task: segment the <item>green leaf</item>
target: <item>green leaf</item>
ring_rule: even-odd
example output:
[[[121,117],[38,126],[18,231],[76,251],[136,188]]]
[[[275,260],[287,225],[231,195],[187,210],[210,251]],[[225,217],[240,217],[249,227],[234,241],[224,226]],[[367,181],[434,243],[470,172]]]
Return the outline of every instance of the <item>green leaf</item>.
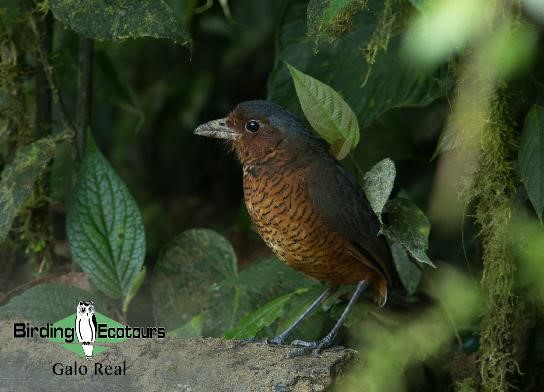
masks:
[[[382,222],[382,211],[389,198],[394,185],[396,174],[395,164],[390,158],[386,158],[376,164],[364,175],[363,188],[373,210],[381,224]]]
[[[541,220],[544,207],[544,106],[537,104],[532,107],[525,120],[518,160],[522,179],[530,200],[538,216]]]
[[[440,155],[446,152],[451,151],[459,147],[461,143],[459,139],[458,132],[454,126],[450,126],[446,125],[446,126],[440,135],[438,141],[436,149],[431,158],[431,161],[435,159]]]
[[[128,311],[128,307],[130,303],[140,288],[144,281],[146,276],[146,270],[145,265],[140,272],[136,277],[133,282],[131,287],[130,287],[129,291],[123,300],[122,309],[123,313],[126,313]]]
[[[62,284],[44,283],[31,287],[19,295],[14,297],[5,305],[0,308],[0,318],[24,319],[43,324],[57,321],[75,312],[77,304],[81,300],[91,300],[95,302],[95,306],[97,310],[103,313],[105,308],[103,301],[97,301],[98,296],[87,291],[74,287]]]
[[[421,270],[418,267],[409,257],[407,252],[401,244],[393,242],[390,247],[393,260],[400,279],[408,294],[411,295],[416,292],[421,280],[422,274]]]
[[[389,201],[385,207],[385,212],[387,213],[388,223],[382,230],[385,236],[394,242],[400,243],[413,258],[422,263],[435,267],[427,255],[426,252],[428,248],[428,237],[430,230],[430,223],[424,213],[411,201],[405,198],[398,197]]]
[[[7,165],[3,170],[0,184],[0,243],[4,240],[11,228],[14,219],[21,208],[32,194],[34,189],[34,185],[37,180],[44,172],[50,159],[54,156],[56,148],[55,143],[48,137],[39,140],[18,150],[12,162]]]
[[[250,306],[256,306],[261,305],[278,296],[286,292],[292,291],[298,288],[307,287],[315,285],[315,281],[309,278],[302,273],[295,270],[273,256],[262,259],[256,261],[239,273],[236,279],[237,285],[243,288],[244,294],[249,296],[248,301]]]
[[[366,46],[377,27],[379,16],[383,8],[383,2],[376,0],[369,0],[366,8],[353,16],[353,31],[344,35],[333,43],[324,42],[320,44],[319,52],[314,56],[314,41],[306,35],[306,15],[307,1],[295,0],[287,3],[280,17],[276,38],[276,53],[275,66],[269,80],[268,89],[269,99],[295,112],[300,112],[289,72],[282,64],[286,62],[326,84],[348,99],[361,127],[366,127],[387,111],[394,108],[425,106],[448,92],[447,71],[444,67],[434,73],[409,67],[405,62],[399,52],[402,36],[392,38],[387,51],[376,58],[366,82],[369,66],[360,50]]]
[[[180,327],[174,330],[168,332],[167,335],[173,337],[198,337],[202,336],[203,317],[200,313],[199,315],[197,315]]]
[[[75,187],[67,218],[67,232],[71,251],[75,261],[89,276],[98,289],[113,298],[125,298],[129,293],[142,268],[145,254],[145,234],[141,215],[135,202],[124,184],[97,148],[91,138],[89,138],[82,165]]]
[[[162,0],[49,0],[50,8],[56,18],[69,26],[76,32],[81,35],[98,40],[107,40],[112,41],[143,37],[166,38],[185,46],[191,47],[192,43],[188,33],[179,22],[166,2]]]
[[[168,329],[175,329],[183,325],[197,315],[202,314],[204,320],[203,331],[205,335],[219,335],[226,329],[231,327],[238,313],[239,292],[234,284],[237,272],[235,252],[229,242],[219,234],[211,230],[203,229],[190,229],[177,236],[162,249],[155,268],[151,286],[154,308],[154,315],[157,323],[164,326]],[[220,310],[211,315],[213,306]]]
[[[290,301],[293,296],[307,291],[309,289],[299,289],[281,296],[271,301],[250,314],[242,318],[236,327],[225,333],[224,337],[227,339],[243,339],[255,337],[258,332],[264,328],[268,327],[282,315],[286,304]]]
[[[319,135],[330,144],[340,145],[336,152],[337,159],[343,159],[351,149],[355,148],[359,141],[359,127],[357,119],[355,115],[349,106],[341,96],[333,89],[329,86],[310,76],[305,74],[286,62],[286,64],[293,79],[297,95],[306,118]],[[347,147],[343,146],[347,143]]]

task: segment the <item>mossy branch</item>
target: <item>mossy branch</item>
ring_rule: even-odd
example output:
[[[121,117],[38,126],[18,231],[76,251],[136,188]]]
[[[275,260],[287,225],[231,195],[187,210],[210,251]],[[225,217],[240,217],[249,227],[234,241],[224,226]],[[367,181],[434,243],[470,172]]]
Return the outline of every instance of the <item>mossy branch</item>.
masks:
[[[53,100],[59,112],[62,124],[74,136],[77,134],[76,129],[72,120],[68,113],[66,107],[57,87],[54,76],[53,69],[48,57],[47,52],[43,45],[38,27],[37,17],[34,12],[29,12],[28,17],[30,26],[34,34],[37,46],[38,54],[43,67],[44,71],[51,93]]]

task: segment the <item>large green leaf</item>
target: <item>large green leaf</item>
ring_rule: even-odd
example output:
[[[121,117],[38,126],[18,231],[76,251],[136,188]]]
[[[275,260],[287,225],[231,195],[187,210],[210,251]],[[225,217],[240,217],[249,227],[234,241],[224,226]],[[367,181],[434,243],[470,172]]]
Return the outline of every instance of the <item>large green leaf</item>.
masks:
[[[540,104],[535,104],[526,117],[519,153],[519,165],[522,179],[528,194],[530,200],[534,207],[539,218],[542,219],[542,214],[544,207],[544,106]]]
[[[201,333],[207,336],[219,336],[232,327],[245,315],[274,298],[280,295],[298,288],[310,286],[315,282],[282,263],[274,257],[269,257],[256,261],[238,274],[236,264],[236,257],[230,243],[218,233],[205,229],[193,229],[182,233],[164,247],[155,268],[152,284],[152,290],[155,318],[158,324],[164,325],[170,330],[179,329],[178,335],[187,334],[187,329],[192,330],[190,320],[199,315],[202,320]]]
[[[145,254],[145,233],[140,211],[125,185],[97,148],[91,138],[89,138],[82,165],[75,187],[67,218],[67,232],[71,251],[74,259],[89,276],[98,289],[114,298],[127,297],[142,268]]]
[[[237,326],[225,333],[224,337],[228,339],[242,339],[255,337],[258,332],[264,328],[270,325],[280,317],[281,317],[286,306],[293,296],[307,291],[308,289],[303,288],[281,296],[260,307],[257,310],[241,319]]]
[[[307,287],[315,285],[315,281],[311,279],[282,262],[275,257],[268,257],[256,261],[239,273],[237,279],[237,284],[243,288],[243,293],[249,296],[248,301],[251,306],[256,306],[264,303],[286,292],[292,291],[298,288]]]
[[[35,182],[42,174],[46,168],[49,161],[55,154],[55,143],[48,137],[39,140],[27,146],[20,148],[16,154],[14,160],[3,169],[0,185],[0,242],[3,241],[11,228],[13,221],[19,210],[33,193]]]
[[[155,319],[159,325],[163,325],[168,329],[176,329],[188,322],[197,315],[202,314],[204,320],[203,331],[205,335],[218,335],[231,326],[238,313],[239,293],[234,283],[237,271],[235,254],[229,242],[219,234],[211,230],[203,229],[193,229],[183,232],[166,245],[162,250],[156,265],[152,281],[152,291]],[[218,307],[221,312],[211,312]]]
[[[428,219],[425,215],[412,201],[402,197],[398,197],[389,201],[385,207],[385,212],[387,213],[388,223],[382,230],[385,236],[392,241],[401,244],[408,253],[412,257],[419,262],[427,264],[434,267],[434,265],[427,255],[426,252],[428,248],[428,238],[430,230],[430,223]]]
[[[395,164],[391,159],[386,158],[376,164],[364,175],[363,188],[373,210],[381,224],[382,220],[381,215],[384,207],[387,202],[392,191],[396,174]]]
[[[75,312],[77,304],[81,300],[94,300],[97,311],[104,312],[106,307],[103,301],[97,301],[98,296],[87,291],[74,287],[62,284],[44,283],[31,287],[19,295],[14,297],[5,305],[0,308],[0,317],[29,320],[38,323],[42,323],[55,322]]]
[[[165,1],[161,0],[49,0],[50,7],[55,17],[72,28],[76,32],[84,36],[98,40],[121,40],[129,38],[149,37],[170,39],[182,45],[191,46],[190,36],[176,18],[173,12]]]
[[[342,159],[348,154],[351,149],[355,148],[359,141],[359,127],[357,119],[350,107],[340,95],[329,86],[310,76],[305,74],[289,64],[286,64],[293,79],[297,95],[304,113],[309,122],[319,135],[333,146],[333,155],[338,159]]]
[[[377,17],[384,3],[376,0],[369,1],[366,9],[357,13],[353,19],[353,31],[341,37],[333,43],[324,42],[320,44],[318,53],[314,55],[314,40],[306,35],[306,1],[296,0],[287,3],[280,18],[277,34],[275,66],[269,80],[268,93],[270,99],[294,111],[299,111],[296,93],[288,71],[284,65],[286,62],[330,86],[342,96],[348,99],[361,127],[367,126],[383,113],[392,108],[427,105],[447,92],[446,73],[442,68],[435,75],[411,68],[403,61],[399,52],[400,37],[395,37],[391,41],[387,52],[378,56],[365,83],[369,69],[360,48],[365,47],[377,26]]]
[[[422,274],[421,269],[410,259],[406,250],[399,242],[394,242],[390,244],[391,254],[400,279],[408,294],[411,295],[415,293],[421,280]]]

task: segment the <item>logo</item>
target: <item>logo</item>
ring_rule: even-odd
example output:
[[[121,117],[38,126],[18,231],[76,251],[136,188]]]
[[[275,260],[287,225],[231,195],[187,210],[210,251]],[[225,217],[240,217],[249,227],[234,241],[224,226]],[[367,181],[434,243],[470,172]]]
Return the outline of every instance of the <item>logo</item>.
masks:
[[[96,340],[97,324],[96,317],[94,313],[94,303],[91,301],[80,301],[76,311],[76,315],[75,330],[77,334],[77,338],[82,347],[86,359],[91,360],[93,356],[93,344]]]
[[[13,323],[14,338],[42,338],[61,345],[65,349],[89,361],[110,348],[113,344],[118,344],[130,339],[138,339],[165,338],[166,332],[164,327],[133,327],[122,324],[96,311],[93,301],[81,300],[75,305],[76,312],[56,322],[38,326],[27,323]],[[53,369],[53,374],[76,374],[74,373],[58,373],[61,364],[54,364]],[[86,374],[81,371],[77,374]]]

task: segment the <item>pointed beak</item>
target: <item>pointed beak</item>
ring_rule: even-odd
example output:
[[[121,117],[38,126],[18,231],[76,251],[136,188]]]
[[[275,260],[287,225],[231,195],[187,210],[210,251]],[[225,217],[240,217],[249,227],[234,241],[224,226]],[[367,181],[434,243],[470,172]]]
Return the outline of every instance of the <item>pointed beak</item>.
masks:
[[[221,119],[213,120],[199,126],[195,129],[194,134],[209,137],[230,140],[236,140],[240,136],[238,132],[228,126],[226,122],[226,117]]]

